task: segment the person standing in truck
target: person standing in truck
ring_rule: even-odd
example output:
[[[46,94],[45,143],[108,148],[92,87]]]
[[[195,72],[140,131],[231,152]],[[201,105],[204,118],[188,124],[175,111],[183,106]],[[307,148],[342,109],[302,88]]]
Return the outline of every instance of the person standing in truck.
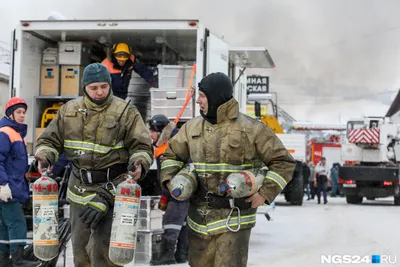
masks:
[[[151,265],[160,265],[182,263],[187,262],[187,252],[188,248],[186,220],[189,204],[189,200],[183,201],[179,201],[174,199],[166,188],[163,188],[159,208],[165,212],[163,216],[163,226],[164,232],[162,236],[161,253],[161,258],[151,260]],[[161,161],[170,139],[178,133],[178,128],[176,128],[174,123],[169,121],[169,119],[164,115],[160,114],[152,117],[149,121],[150,134],[155,148],[155,157],[157,164],[158,183],[160,181]]]
[[[328,204],[327,197],[328,177],[329,170],[327,165],[326,162],[326,158],[322,157],[321,161],[319,162],[315,168],[315,172],[317,176],[317,196],[318,204],[320,204],[321,192],[323,193],[324,203],[324,204]]]
[[[153,151],[151,139],[148,131],[137,109],[123,100],[114,96],[111,89],[111,77],[105,66],[98,63],[87,65],[82,76],[83,96],[69,101],[60,108],[57,114],[38,139],[35,156],[40,173],[45,170],[45,165],[50,164],[50,168],[57,162],[60,154],[64,153],[66,157],[73,165],[68,183],[67,198],[70,203],[71,235],[74,260],[76,266],[117,267],[109,258],[109,246],[113,214],[115,188],[125,179],[128,169],[134,180],[143,179],[153,162]]]
[[[25,266],[26,267],[38,265],[33,262],[28,262],[23,260],[24,248],[26,244],[27,227],[21,204],[25,203],[29,198],[29,191],[25,176],[28,164],[28,156],[24,139],[27,133],[27,126],[24,122],[26,112],[28,107],[24,99],[18,97],[14,97],[7,101],[5,108],[5,115],[0,121],[0,266],[9,267]]]
[[[111,58],[107,58],[102,61],[102,64],[107,68],[111,75],[112,83],[111,85],[114,95],[125,100],[128,95],[128,89],[132,74],[132,71],[134,71],[142,77],[149,84],[154,87],[155,83],[153,77],[153,72],[142,64],[138,63],[135,57],[132,53],[131,48],[125,43],[118,43],[113,45]]]
[[[190,230],[188,234],[189,248],[189,265],[193,267],[210,267],[214,266],[223,267],[242,267],[247,266],[249,242],[251,230],[255,225],[257,208],[265,203],[270,205],[292,178],[296,163],[293,158],[273,131],[266,125],[239,112],[239,104],[233,97],[233,86],[229,77],[221,72],[209,74],[200,81],[197,103],[200,107],[201,115],[185,123],[176,135],[170,140],[162,161],[161,176],[161,185],[168,189],[170,181],[181,169],[189,159],[193,162],[198,174],[198,188],[190,200],[187,222]],[[231,199],[221,188],[230,173],[264,166],[269,167],[262,186],[256,193],[249,197]]]

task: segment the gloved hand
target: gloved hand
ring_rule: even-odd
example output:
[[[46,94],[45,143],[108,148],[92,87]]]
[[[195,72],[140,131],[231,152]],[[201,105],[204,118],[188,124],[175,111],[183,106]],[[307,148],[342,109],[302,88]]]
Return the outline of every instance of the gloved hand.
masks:
[[[163,211],[166,211],[168,204],[168,197],[163,195],[161,195],[159,203],[158,208]]]
[[[38,163],[38,168],[37,166],[39,173],[43,174],[41,173],[45,172],[48,168],[50,170],[52,169],[52,165],[51,167],[49,161],[45,158],[37,156],[35,156],[35,159]]]
[[[141,166],[142,160],[136,160],[133,165],[128,166],[128,171],[129,173],[135,181],[139,180],[141,178],[142,174],[142,164]]]
[[[114,206],[114,197],[110,191],[102,187],[100,187],[96,192],[96,196],[88,203],[84,207],[79,216],[87,227],[88,228],[95,229],[104,217],[108,212],[110,208]]]
[[[12,199],[12,195],[11,190],[8,184],[0,186],[0,199],[6,202],[8,202],[8,199]]]
[[[0,185],[0,199],[4,201],[4,202],[8,202],[8,199],[12,199],[12,196],[10,187],[9,187],[7,183],[6,185]]]

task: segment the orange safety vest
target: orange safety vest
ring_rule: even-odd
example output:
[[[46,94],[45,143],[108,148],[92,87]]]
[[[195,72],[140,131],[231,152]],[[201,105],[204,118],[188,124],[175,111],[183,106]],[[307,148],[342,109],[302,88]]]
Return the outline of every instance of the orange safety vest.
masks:
[[[114,74],[119,74],[123,71],[120,69],[115,69],[114,66],[113,62],[108,58],[106,58],[100,63],[102,64],[107,68],[111,75]],[[129,59],[133,62],[134,62],[135,58],[133,55],[130,55]],[[129,70],[133,69],[132,65],[129,69]]]
[[[159,156],[164,154],[168,146],[168,142],[164,143],[164,144],[160,146],[155,149],[154,157],[156,158],[159,157]]]

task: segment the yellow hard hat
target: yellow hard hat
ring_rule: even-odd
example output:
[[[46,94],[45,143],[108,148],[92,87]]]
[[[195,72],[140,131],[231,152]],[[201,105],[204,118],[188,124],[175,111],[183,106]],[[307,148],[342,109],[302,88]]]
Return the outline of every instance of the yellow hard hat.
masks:
[[[129,57],[131,53],[131,50],[129,46],[125,43],[118,43],[113,46],[113,54],[114,54],[116,59],[119,60],[127,60]]]

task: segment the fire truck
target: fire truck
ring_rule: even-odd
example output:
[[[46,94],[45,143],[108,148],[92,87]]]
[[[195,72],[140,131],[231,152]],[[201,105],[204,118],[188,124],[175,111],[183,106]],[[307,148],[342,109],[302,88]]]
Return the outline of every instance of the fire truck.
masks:
[[[356,120],[348,121],[347,126],[347,141],[342,146],[342,160],[355,161],[355,164],[343,166],[339,168],[339,182],[342,186],[342,192],[346,197],[348,204],[358,204],[362,203],[364,197],[369,200],[373,200],[377,198],[394,197],[394,204],[398,206],[400,203],[399,177],[400,173],[399,165],[400,161],[400,124],[394,124],[388,117],[366,117]]]
[[[332,168],[333,163],[338,163],[342,164],[341,155],[341,142],[342,138],[341,133],[346,129],[345,125],[338,125],[334,124],[330,125],[326,124],[314,124],[298,123],[294,123],[291,131],[298,131],[309,132],[309,136],[316,135],[311,133],[332,132],[336,134],[326,135],[318,135],[310,138],[307,147],[307,160],[313,162],[315,166],[321,161],[322,157],[326,157],[327,165]]]

